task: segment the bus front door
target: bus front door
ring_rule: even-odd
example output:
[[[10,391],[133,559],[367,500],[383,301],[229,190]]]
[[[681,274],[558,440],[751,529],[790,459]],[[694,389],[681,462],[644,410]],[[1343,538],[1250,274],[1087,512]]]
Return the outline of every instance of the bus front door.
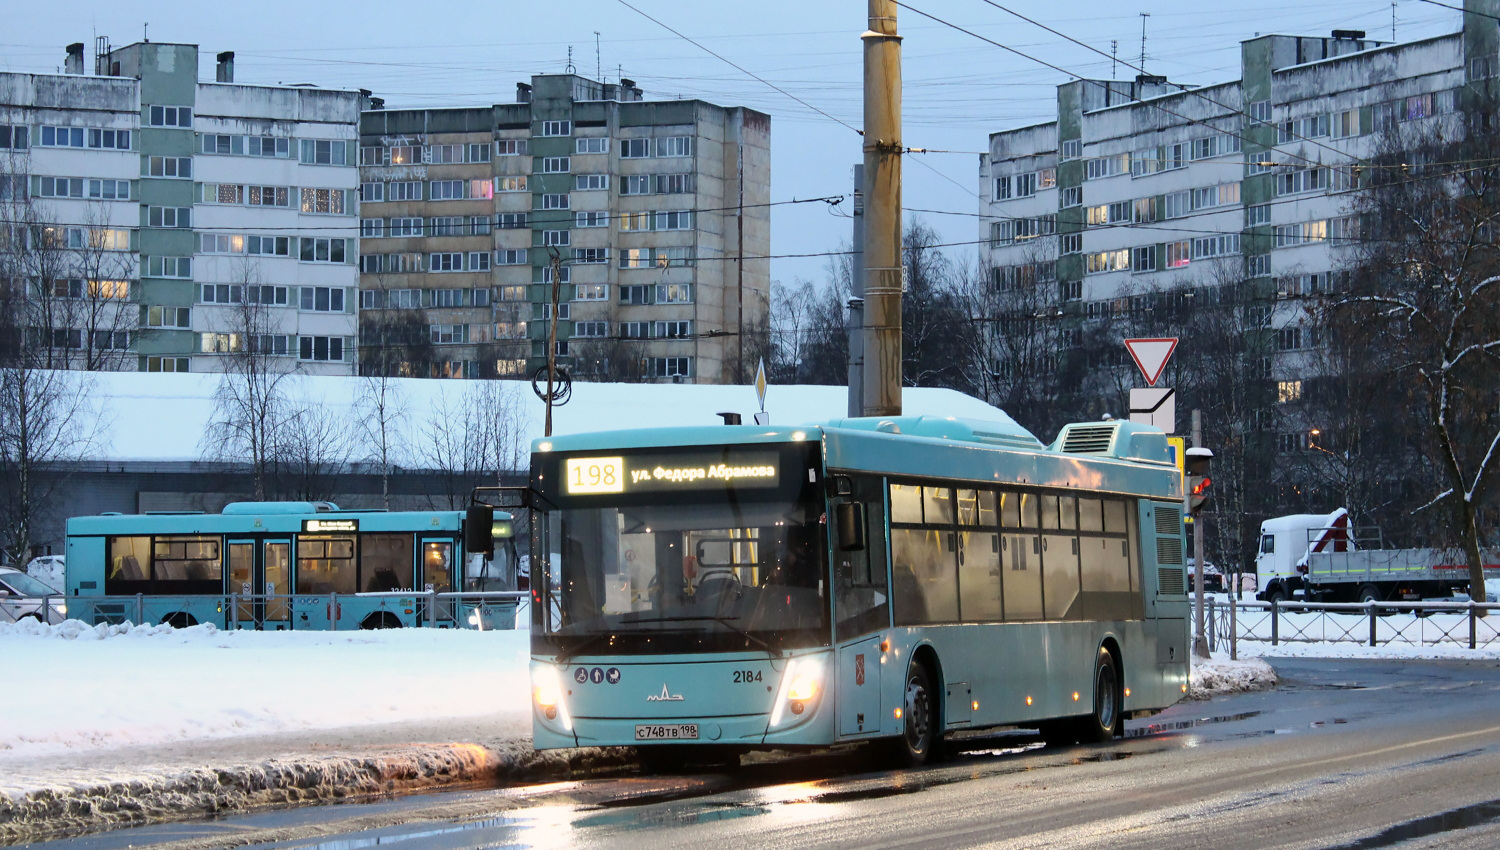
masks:
[[[423,625],[433,619],[438,625],[452,627],[455,623],[456,602],[453,598],[437,600],[435,612],[430,612],[431,597],[424,595],[435,592],[440,594],[453,592],[456,566],[457,548],[452,538],[423,538],[420,543],[422,577],[419,585],[424,593],[417,606]]]
[[[228,541],[229,559],[229,592],[238,595],[238,620],[240,628],[267,629],[285,629],[289,618],[288,594],[290,590],[290,541],[257,539],[232,540]],[[226,611],[226,628],[231,624],[231,618]]]

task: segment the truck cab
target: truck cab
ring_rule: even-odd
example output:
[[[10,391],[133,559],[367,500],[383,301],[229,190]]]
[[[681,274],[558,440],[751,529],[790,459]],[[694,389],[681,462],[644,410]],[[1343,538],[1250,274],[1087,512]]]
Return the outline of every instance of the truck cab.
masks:
[[[1263,601],[1280,601],[1303,595],[1309,554],[1316,551],[1347,551],[1355,547],[1348,530],[1349,517],[1346,509],[1340,508],[1329,514],[1307,514],[1278,517],[1266,520],[1261,524],[1259,549],[1256,558],[1257,588],[1256,598]]]

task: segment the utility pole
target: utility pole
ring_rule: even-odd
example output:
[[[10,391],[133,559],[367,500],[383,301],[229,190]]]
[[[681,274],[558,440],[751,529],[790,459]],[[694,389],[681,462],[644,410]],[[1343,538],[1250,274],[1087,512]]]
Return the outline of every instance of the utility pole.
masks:
[[[901,299],[902,295],[901,216],[901,38],[897,33],[897,5],[895,0],[868,0],[868,30],[861,35],[864,46],[864,121],[863,140],[866,207],[862,250],[865,266],[863,328],[864,371],[862,416],[894,416],[902,413]]]
[[[1142,26],[1141,47],[1138,67],[1140,68],[1142,73],[1145,73],[1145,66],[1147,55],[1146,49],[1147,37],[1147,19],[1150,17],[1150,13],[1142,12],[1138,14],[1142,19]]]
[[[560,297],[560,281],[561,255],[556,248],[550,248],[550,265],[552,286],[550,305],[550,320],[548,325],[547,358],[547,390],[545,409],[544,437],[552,436],[552,415],[555,393],[556,365],[556,345],[558,316]]]
[[[1194,644],[1194,653],[1196,657],[1206,659],[1210,657],[1205,627],[1204,558],[1205,545],[1203,524],[1205,518],[1200,514],[1193,519],[1193,540],[1195,591],[1195,618],[1196,636]],[[1201,417],[1201,410],[1193,409],[1191,418],[1192,438],[1193,448],[1200,448],[1203,444]],[[1191,494],[1185,494],[1185,498],[1191,498]]]
[[[864,353],[863,349],[864,271],[863,249],[864,245],[864,166],[857,163],[854,167],[854,183],[852,225],[852,244],[850,294],[846,324],[848,339],[848,416],[855,417],[862,415],[864,400]]]

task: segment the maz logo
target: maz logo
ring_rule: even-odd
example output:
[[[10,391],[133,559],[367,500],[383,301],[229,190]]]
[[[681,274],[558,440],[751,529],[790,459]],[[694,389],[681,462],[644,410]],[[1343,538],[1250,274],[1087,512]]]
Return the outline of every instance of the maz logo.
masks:
[[[684,701],[683,695],[674,695],[669,692],[668,686],[664,683],[660,695],[651,695],[646,698],[647,701]]]

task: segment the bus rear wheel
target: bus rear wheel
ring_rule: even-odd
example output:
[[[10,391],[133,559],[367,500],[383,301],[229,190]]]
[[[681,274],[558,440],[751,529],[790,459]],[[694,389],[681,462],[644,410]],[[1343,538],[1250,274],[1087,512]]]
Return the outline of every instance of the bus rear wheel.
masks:
[[[937,705],[930,672],[922,662],[914,662],[908,668],[904,690],[903,709],[903,733],[889,744],[892,760],[902,767],[919,767],[931,759],[938,742],[936,725],[937,717]]]
[[[397,617],[389,612],[376,612],[366,617],[361,623],[361,629],[368,630],[401,628],[402,624]]]
[[[196,618],[185,612],[175,612],[164,617],[160,623],[168,625],[175,629],[183,629],[192,627],[198,625]]]
[[[1121,734],[1123,713],[1121,708],[1120,678],[1117,664],[1112,653],[1101,646],[1096,656],[1094,678],[1093,711],[1078,720],[1078,739],[1084,743],[1099,743],[1106,742]]]

